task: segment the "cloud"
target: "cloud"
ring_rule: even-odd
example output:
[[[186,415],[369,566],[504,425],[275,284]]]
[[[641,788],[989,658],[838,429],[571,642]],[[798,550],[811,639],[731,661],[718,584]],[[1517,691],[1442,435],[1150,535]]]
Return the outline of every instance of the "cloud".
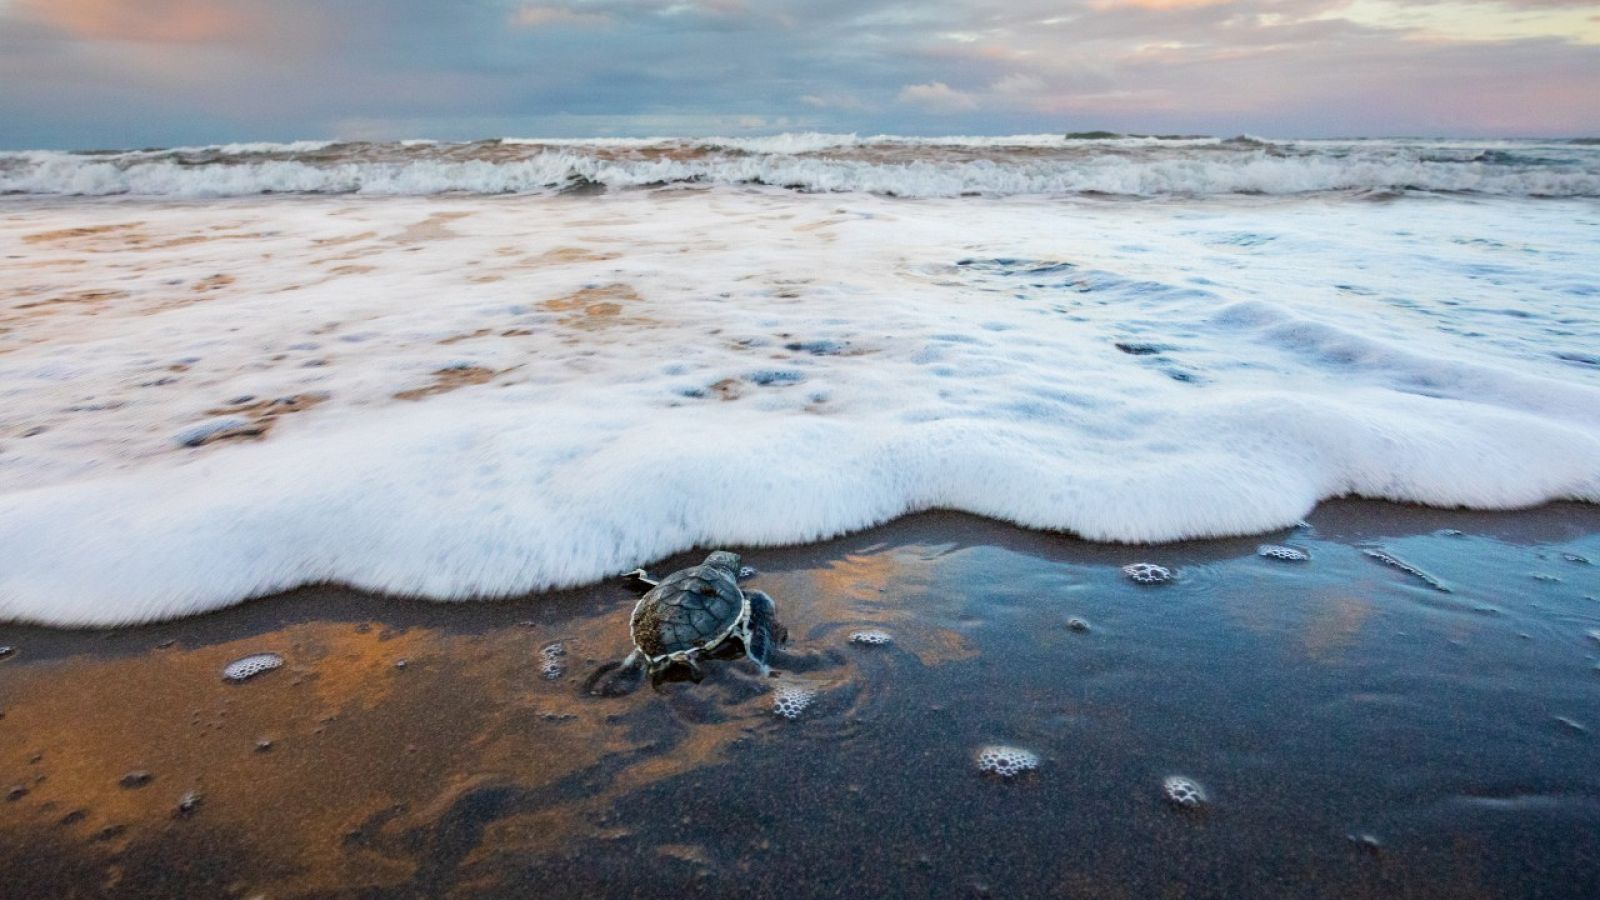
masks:
[[[820,109],[833,109],[855,111],[866,111],[874,108],[865,101],[851,94],[834,94],[822,95],[808,94],[798,98],[800,102],[810,107]]]
[[[917,107],[927,112],[939,114],[950,114],[974,110],[978,105],[976,98],[970,94],[951,88],[943,82],[936,81],[928,83],[907,85],[898,94],[899,102]]]
[[[514,11],[511,16],[512,24],[525,28],[538,28],[556,26],[583,27],[595,27],[607,25],[613,21],[611,15],[601,12],[582,12],[565,7],[525,5]]]
[[[691,15],[745,15],[749,10],[744,0],[699,0],[699,2],[671,2],[660,4],[657,13],[666,16]]]
[[[1292,136],[1352,134],[1579,134],[1600,132],[1600,34],[1589,0],[1097,0],[917,0],[249,0],[0,0],[0,146],[128,146],[336,136],[345,123],[362,122],[390,136],[453,138],[523,135],[742,133],[740,117],[759,117],[755,130],[800,127],[831,131],[1004,133],[1094,129]]]
[[[251,24],[253,11],[235,4],[202,0],[17,0],[15,6],[23,16],[57,29],[79,39],[147,43],[208,43],[238,36]]]
[[[990,90],[995,93],[1005,95],[1029,95],[1043,92],[1047,86],[1043,79],[1027,73],[1012,73],[995,82],[990,86]]]
[[[1121,7],[1134,7],[1158,11],[1186,9],[1233,4],[1236,0],[1091,0],[1091,7],[1102,10],[1109,10]]]

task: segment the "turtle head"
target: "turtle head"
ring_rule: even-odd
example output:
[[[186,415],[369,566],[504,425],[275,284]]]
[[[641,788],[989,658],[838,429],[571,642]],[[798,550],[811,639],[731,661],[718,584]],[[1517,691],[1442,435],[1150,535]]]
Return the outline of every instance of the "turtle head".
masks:
[[[719,550],[708,555],[704,561],[703,565],[725,570],[730,574],[737,578],[741,565],[741,558],[738,554],[728,551]]]

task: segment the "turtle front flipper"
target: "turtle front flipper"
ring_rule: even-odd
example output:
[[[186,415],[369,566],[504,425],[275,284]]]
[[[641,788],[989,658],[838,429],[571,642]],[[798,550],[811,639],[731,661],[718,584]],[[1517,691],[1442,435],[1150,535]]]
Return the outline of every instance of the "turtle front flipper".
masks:
[[[659,579],[651,578],[644,568],[639,568],[622,575],[630,589],[642,594],[647,592],[659,584]]]
[[[746,595],[750,603],[749,636],[746,642],[746,652],[749,658],[759,666],[764,675],[768,672],[772,653],[775,647],[787,639],[787,630],[776,619],[775,603],[769,595],[760,591],[748,591]]]
[[[586,680],[585,687],[586,692],[593,695],[613,697],[626,695],[635,691],[642,681],[646,668],[641,654],[636,650],[623,660],[603,665]]]

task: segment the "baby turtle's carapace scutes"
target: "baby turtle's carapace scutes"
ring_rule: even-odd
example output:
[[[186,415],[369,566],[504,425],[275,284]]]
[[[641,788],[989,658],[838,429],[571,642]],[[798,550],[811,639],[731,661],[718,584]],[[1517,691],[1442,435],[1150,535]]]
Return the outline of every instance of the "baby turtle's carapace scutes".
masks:
[[[629,626],[635,648],[614,674],[622,677],[642,671],[655,677],[675,665],[685,666],[697,681],[701,675],[699,659],[714,655],[724,655],[735,646],[766,674],[774,646],[786,639],[786,630],[777,622],[774,600],[762,591],[742,591],[737,582],[741,561],[738,555],[724,550],[711,553],[702,564],[672,573],[657,583],[640,571],[631,574],[636,582],[650,587],[633,610]]]

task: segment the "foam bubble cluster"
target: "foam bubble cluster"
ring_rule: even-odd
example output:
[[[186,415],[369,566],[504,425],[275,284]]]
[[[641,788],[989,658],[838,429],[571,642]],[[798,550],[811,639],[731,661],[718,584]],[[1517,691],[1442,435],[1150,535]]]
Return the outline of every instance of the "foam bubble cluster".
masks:
[[[1208,802],[1207,793],[1198,783],[1186,777],[1174,775],[1165,778],[1163,782],[1163,792],[1167,801],[1181,808],[1196,809]]]
[[[567,651],[561,642],[553,642],[540,650],[541,674],[547,680],[558,680],[566,673],[565,659]]]
[[[1141,562],[1123,566],[1121,571],[1131,580],[1139,584],[1151,585],[1165,583],[1171,580],[1172,574],[1170,570],[1165,567],[1153,563]]]
[[[1038,755],[1029,750],[1007,745],[989,745],[980,748],[974,756],[978,770],[982,773],[995,775],[1005,778],[1012,778],[1022,773],[1036,770],[1041,762]]]
[[[186,817],[195,813],[203,802],[203,797],[197,790],[190,790],[181,795],[173,813],[179,817]]]
[[[775,690],[773,698],[773,710],[776,715],[789,720],[796,720],[812,703],[817,695],[815,689],[807,685],[792,683],[780,684]]]
[[[186,428],[174,435],[173,440],[180,445],[188,447],[198,447],[222,435],[239,432],[249,428],[250,423],[245,419],[230,416],[211,419]]]
[[[126,789],[134,789],[141,788],[148,785],[152,781],[154,776],[150,772],[142,770],[129,771],[119,781],[120,786]]]
[[[1346,839],[1355,846],[1369,853],[1376,854],[1381,853],[1383,849],[1383,843],[1381,839],[1372,833],[1364,832],[1354,832],[1346,835]]]
[[[879,630],[864,630],[853,632],[849,638],[852,643],[873,646],[881,646],[890,644],[893,640],[892,636],[886,632]]]
[[[1310,557],[1308,553],[1297,548],[1281,545],[1263,544],[1257,548],[1257,554],[1262,557],[1283,561],[1296,562],[1308,561]]]
[[[284,658],[275,653],[262,653],[247,656],[229,663],[223,670],[224,679],[233,682],[243,682],[266,672],[280,668],[284,663]]]

